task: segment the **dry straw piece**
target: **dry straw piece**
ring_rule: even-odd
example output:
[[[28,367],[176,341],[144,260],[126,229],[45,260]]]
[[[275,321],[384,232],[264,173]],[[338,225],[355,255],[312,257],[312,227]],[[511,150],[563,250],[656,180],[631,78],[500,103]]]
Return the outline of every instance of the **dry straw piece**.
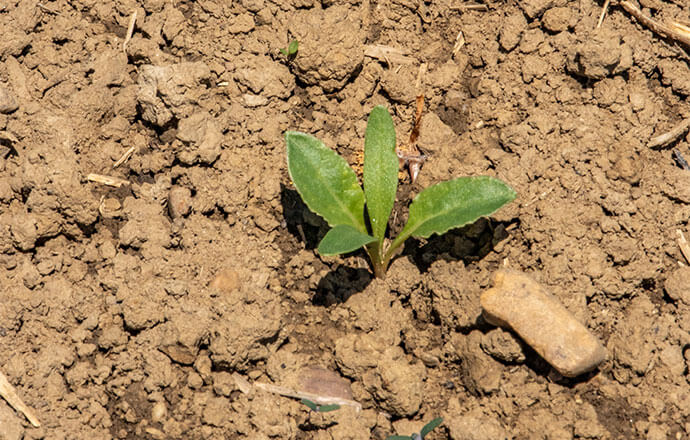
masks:
[[[34,427],[39,427],[41,426],[39,421],[33,410],[25,404],[17,394],[13,386],[9,382],[3,373],[0,371],[0,397],[4,398],[8,403],[11,406],[17,411],[23,414]]]
[[[627,0],[625,0],[620,2],[621,7],[626,10],[629,14],[633,16],[642,24],[654,32],[665,37],[679,42],[689,47],[690,47],[690,29],[689,27],[677,22],[670,22],[668,25],[660,23],[644,15],[640,9]]]
[[[670,144],[685,134],[690,128],[690,118],[684,120],[669,131],[653,138],[649,140],[648,147],[651,148],[662,147],[666,146]]]
[[[118,188],[124,185],[128,185],[130,182],[126,180],[116,177],[108,176],[92,173],[87,175],[87,180]]]

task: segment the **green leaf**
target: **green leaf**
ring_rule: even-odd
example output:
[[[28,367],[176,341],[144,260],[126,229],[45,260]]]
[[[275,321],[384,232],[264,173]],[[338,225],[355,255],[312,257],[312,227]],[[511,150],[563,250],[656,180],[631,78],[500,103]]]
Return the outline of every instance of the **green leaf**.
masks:
[[[288,51],[286,49],[282,48],[278,50],[281,52],[279,53],[281,53],[285,56],[287,57],[288,55]]]
[[[299,44],[297,40],[292,40],[294,41],[291,41],[287,49],[287,55],[291,57],[295,55],[296,54],[298,50]]]
[[[364,207],[364,194],[358,183],[356,175],[344,159],[313,136],[299,132],[287,131],[285,135],[287,146],[287,158],[289,174],[305,204],[313,211],[323,217],[330,226],[348,225],[362,232],[366,232],[363,213]]]
[[[317,251],[322,255],[335,255],[350,252],[376,240],[376,239],[348,225],[337,225],[329,230],[320,243]]]
[[[334,411],[340,409],[340,405],[336,404],[331,404],[329,405],[323,405],[319,407],[319,412],[329,412]]]
[[[438,426],[443,422],[443,418],[439,417],[434,419],[427,424],[423,427],[420,433],[421,437],[423,438],[430,432]]]
[[[371,224],[373,234],[380,244],[383,241],[390,214],[394,205],[398,181],[398,159],[396,153],[396,136],[393,121],[386,107],[377,106],[370,112],[365,135],[365,142],[363,176],[363,184],[367,202],[367,210]]]
[[[515,199],[516,195],[515,191],[502,181],[488,176],[463,177],[433,185],[417,195],[410,206],[408,221],[400,234],[391,245],[391,249],[400,245],[410,236],[422,238],[427,238],[433,234],[442,234],[453,228],[460,227],[473,222],[482,217],[489,216],[507,203]]]
[[[387,436],[386,440],[412,440],[412,437],[410,436],[393,435],[388,437]]]
[[[301,398],[301,403],[305,405],[314,411],[318,411],[318,406],[313,402],[307,399],[303,398],[302,400]]]

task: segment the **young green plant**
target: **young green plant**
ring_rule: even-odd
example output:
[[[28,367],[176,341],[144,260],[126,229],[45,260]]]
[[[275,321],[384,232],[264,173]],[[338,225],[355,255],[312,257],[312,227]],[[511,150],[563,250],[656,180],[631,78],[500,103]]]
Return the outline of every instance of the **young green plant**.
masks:
[[[365,246],[376,277],[383,277],[394,254],[409,237],[426,238],[473,222],[481,217],[488,216],[516,197],[516,193],[505,183],[495,178],[485,176],[457,178],[430,186],[418,194],[410,205],[408,221],[397,237],[386,247],[385,235],[397,192],[399,163],[396,151],[396,137],[392,119],[386,107],[378,106],[370,112],[365,134],[363,177],[363,191],[354,172],[344,159],[313,136],[293,131],[286,132],[288,172],[307,208],[322,216],[331,227],[318,246],[319,253],[323,255],[343,254]]]
[[[287,47],[288,48],[283,48],[279,49],[282,54],[286,57],[288,61],[292,61],[296,56],[299,48],[299,42],[296,40],[292,40]]]
[[[387,437],[387,440],[423,440],[429,433],[443,422],[443,419],[439,417],[439,418],[434,419],[423,427],[419,434],[415,433],[409,436],[395,435]]]

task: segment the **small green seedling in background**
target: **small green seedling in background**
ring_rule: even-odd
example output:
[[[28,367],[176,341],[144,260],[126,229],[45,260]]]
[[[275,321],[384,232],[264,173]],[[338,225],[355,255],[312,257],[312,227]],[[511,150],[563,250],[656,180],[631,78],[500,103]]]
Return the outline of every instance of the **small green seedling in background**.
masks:
[[[286,132],[288,172],[300,195],[309,209],[323,217],[331,228],[319,244],[318,251],[321,255],[335,255],[351,252],[361,247],[365,248],[371,260],[375,276],[383,278],[394,254],[409,237],[425,238],[472,223],[481,217],[489,216],[517,196],[514,190],[502,181],[488,176],[462,177],[436,184],[427,188],[417,195],[410,206],[407,223],[397,237],[386,247],[385,234],[396,197],[399,165],[393,121],[386,107],[378,106],[370,113],[365,134],[363,177],[363,191],[354,172],[342,157],[311,135],[292,131]],[[369,222],[365,221],[365,201]]]
[[[301,399],[301,403],[309,407],[312,411],[319,412],[327,412],[334,411],[340,409],[340,405],[337,404],[323,405],[318,404],[307,399]]]
[[[292,40],[289,44],[287,48],[281,48],[280,51],[288,60],[288,61],[292,61],[296,56],[299,48],[299,44],[297,40]]]
[[[396,435],[390,436],[385,440],[423,440],[429,433],[443,422],[443,419],[439,417],[433,420],[424,426],[419,434],[415,433],[410,436],[404,436]]]

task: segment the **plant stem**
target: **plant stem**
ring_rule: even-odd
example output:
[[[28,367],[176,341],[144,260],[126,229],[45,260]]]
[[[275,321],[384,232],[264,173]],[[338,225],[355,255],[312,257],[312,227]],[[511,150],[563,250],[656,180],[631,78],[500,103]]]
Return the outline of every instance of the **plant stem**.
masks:
[[[381,243],[377,241],[370,244],[366,246],[366,250],[369,256],[371,262],[375,277],[380,278],[385,278],[387,264],[384,264],[381,253]]]

